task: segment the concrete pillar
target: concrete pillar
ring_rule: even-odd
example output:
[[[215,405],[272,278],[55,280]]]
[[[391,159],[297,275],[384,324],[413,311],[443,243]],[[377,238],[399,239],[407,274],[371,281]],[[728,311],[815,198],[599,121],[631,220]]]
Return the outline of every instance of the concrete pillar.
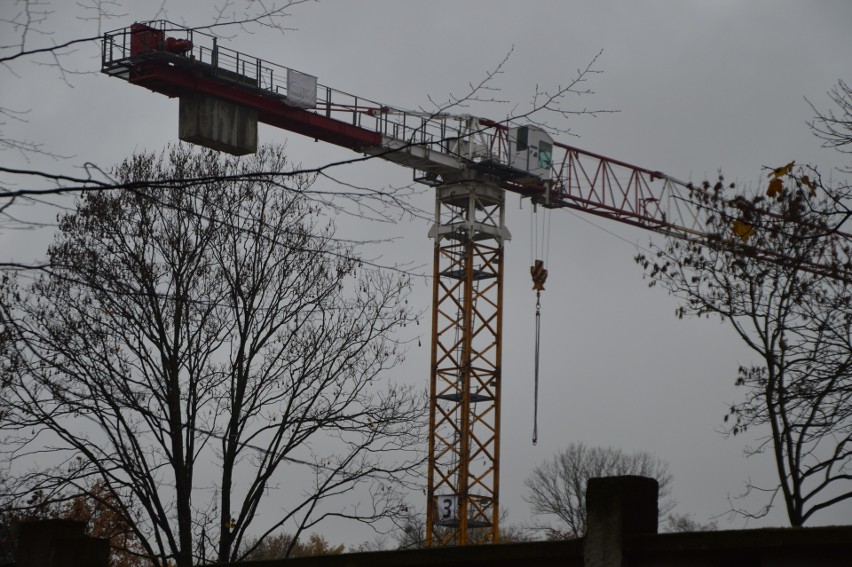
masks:
[[[584,567],[623,567],[623,547],[625,536],[632,534],[657,534],[658,524],[658,483],[654,479],[636,476],[622,476],[620,477],[594,478],[589,480],[586,493],[587,527],[584,544]]]
[[[53,547],[56,541],[63,538],[83,537],[85,529],[85,523],[80,521],[56,519],[27,522],[20,523],[18,530],[18,541],[16,555],[17,567],[28,567],[45,566],[50,564]]]
[[[20,523],[19,528],[16,562],[17,567],[109,567],[109,541],[85,536],[85,521],[54,519]]]

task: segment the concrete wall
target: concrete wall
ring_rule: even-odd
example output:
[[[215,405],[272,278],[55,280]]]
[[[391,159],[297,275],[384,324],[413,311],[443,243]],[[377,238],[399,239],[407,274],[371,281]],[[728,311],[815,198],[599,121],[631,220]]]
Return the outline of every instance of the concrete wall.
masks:
[[[35,522],[24,522],[19,525],[18,543],[16,562],[16,567],[108,567],[110,550],[109,541],[85,536],[85,522],[70,520],[44,520]]]

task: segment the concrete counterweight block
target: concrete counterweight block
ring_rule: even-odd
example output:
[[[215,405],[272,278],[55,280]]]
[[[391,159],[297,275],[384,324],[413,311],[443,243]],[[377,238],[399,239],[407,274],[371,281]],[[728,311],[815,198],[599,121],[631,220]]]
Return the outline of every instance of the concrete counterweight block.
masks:
[[[202,94],[192,94],[180,97],[179,118],[179,136],[181,140],[234,155],[243,155],[257,152],[257,134],[258,114],[257,110],[218,98]]]

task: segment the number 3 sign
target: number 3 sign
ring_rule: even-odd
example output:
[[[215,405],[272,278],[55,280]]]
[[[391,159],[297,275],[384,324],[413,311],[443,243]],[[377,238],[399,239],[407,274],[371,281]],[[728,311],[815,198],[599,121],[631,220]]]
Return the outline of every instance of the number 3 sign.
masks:
[[[436,496],[436,502],[437,512],[436,517],[439,522],[453,520],[457,519],[458,505],[458,500],[456,495],[442,495],[440,496]]]

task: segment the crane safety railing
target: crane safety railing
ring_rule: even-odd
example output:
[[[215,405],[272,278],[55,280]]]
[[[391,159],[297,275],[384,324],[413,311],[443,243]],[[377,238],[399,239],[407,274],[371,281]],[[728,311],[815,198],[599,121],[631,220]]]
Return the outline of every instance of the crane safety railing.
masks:
[[[170,64],[205,72],[222,80],[232,81],[234,86],[279,98],[286,104],[291,97],[288,91],[288,78],[291,72],[305,73],[224,47],[216,36],[164,20],[156,20],[140,24],[162,34],[166,41],[184,40],[185,51],[169,51],[163,46],[152,52],[134,56],[132,49],[133,26],[108,32],[103,36],[102,55],[102,71],[129,80],[129,69],[136,61],[152,57],[168,60]],[[431,150],[453,155],[459,155],[459,140],[466,140],[471,134],[471,117],[403,110],[317,83],[315,104],[310,107],[300,106],[306,111],[322,115],[381,135],[407,145],[428,146]],[[498,151],[488,153],[487,159],[504,162],[507,156],[499,154],[499,145],[494,145]],[[490,144],[479,144],[475,147],[480,153],[474,159],[483,159],[482,151]]]

